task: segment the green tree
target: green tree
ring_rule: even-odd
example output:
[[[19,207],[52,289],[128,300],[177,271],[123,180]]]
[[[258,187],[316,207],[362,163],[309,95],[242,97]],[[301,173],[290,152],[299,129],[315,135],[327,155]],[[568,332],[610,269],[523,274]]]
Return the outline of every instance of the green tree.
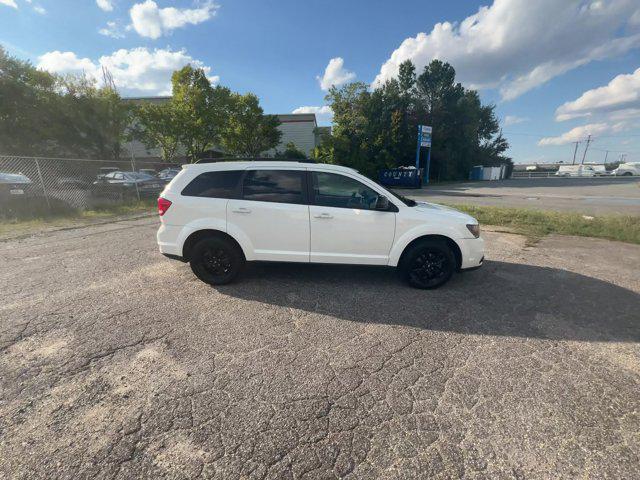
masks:
[[[186,150],[188,158],[192,161],[202,157],[205,152],[221,143],[221,136],[224,130],[231,111],[231,92],[228,88],[219,86],[213,88],[203,69],[188,65],[174,72],[172,76],[172,98],[171,103],[182,129],[181,142]]]
[[[375,179],[380,168],[415,164],[418,125],[433,125],[433,138],[430,173],[432,178],[444,180],[465,178],[471,166],[477,164],[491,165],[509,163],[510,159],[504,155],[509,145],[499,132],[499,127],[493,105],[482,105],[478,93],[467,89],[455,81],[455,69],[446,63],[434,59],[417,77],[414,66],[409,60],[400,65],[398,78],[390,80],[372,91],[363,83],[354,83],[330,90],[326,98],[334,112],[333,135],[325,140],[314,152],[315,156],[323,161],[350,166]]]
[[[118,95],[110,75],[105,70],[105,86],[97,89],[95,81],[84,76],[58,76],[37,69],[29,63],[10,57],[0,46],[0,153],[40,156],[68,156],[119,159],[130,120],[129,106]]]
[[[163,104],[156,104],[148,103],[140,105],[135,111],[136,123],[132,130],[132,137],[144,144],[146,148],[160,148],[163,162],[173,162],[180,144],[182,129],[173,102]]]
[[[245,95],[235,94],[231,95],[231,114],[226,128],[222,136],[222,145],[227,152],[236,156],[257,157],[262,153],[276,147],[279,143],[282,133],[278,128],[280,122],[275,115],[264,115],[263,109],[260,107],[258,97],[250,93]]]
[[[288,142],[286,145],[285,150],[283,151],[276,152],[275,156],[276,158],[293,159],[307,159],[307,154],[299,149],[297,147],[294,142]]]

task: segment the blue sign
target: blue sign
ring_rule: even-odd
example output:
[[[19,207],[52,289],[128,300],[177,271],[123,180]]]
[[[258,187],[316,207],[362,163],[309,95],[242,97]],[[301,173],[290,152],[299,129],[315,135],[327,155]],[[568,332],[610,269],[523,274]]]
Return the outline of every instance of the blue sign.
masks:
[[[430,156],[431,152],[432,140],[432,126],[418,125],[418,138],[416,156],[416,168],[419,169],[420,167],[420,149],[423,147],[429,147],[426,166],[424,178],[425,183],[429,183]]]
[[[420,125],[419,128],[419,135],[418,135],[421,148],[422,147],[431,147],[432,130],[432,126],[426,126]]]

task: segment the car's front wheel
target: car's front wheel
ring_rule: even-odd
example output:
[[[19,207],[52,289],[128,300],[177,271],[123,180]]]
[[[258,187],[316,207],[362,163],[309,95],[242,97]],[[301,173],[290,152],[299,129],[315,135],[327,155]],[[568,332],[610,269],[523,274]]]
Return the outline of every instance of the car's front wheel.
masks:
[[[191,251],[190,260],[190,265],[195,275],[201,280],[212,285],[220,285],[230,283],[236,278],[243,268],[245,263],[245,259],[239,248],[232,242],[223,238],[208,237],[201,240],[196,243]]]
[[[417,243],[411,247],[404,255],[399,268],[402,276],[412,287],[423,289],[434,289],[440,287],[450,279],[456,268],[456,262],[454,254],[451,249],[445,242],[437,240],[425,240]]]

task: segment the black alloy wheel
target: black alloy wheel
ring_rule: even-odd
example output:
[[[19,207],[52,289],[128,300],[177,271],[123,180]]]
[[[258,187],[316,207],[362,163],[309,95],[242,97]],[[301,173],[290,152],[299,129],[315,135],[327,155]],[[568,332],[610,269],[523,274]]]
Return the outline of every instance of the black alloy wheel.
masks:
[[[214,237],[207,237],[197,242],[191,251],[190,260],[190,265],[194,273],[198,278],[206,283],[213,285],[220,285],[230,283],[238,276],[245,264],[245,259],[243,254],[236,244],[226,238]]]
[[[456,264],[455,257],[449,246],[444,242],[436,240],[425,240],[415,245],[404,255],[400,269],[405,279],[411,286],[422,289],[431,289],[438,288],[449,280],[456,268]]]

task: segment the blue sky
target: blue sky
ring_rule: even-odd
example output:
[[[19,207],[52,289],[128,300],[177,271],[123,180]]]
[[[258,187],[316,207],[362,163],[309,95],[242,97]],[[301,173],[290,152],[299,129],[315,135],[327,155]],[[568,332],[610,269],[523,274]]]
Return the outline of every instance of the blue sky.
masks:
[[[465,86],[478,88],[484,101],[495,103],[515,162],[571,160],[575,141],[580,141],[580,157],[588,134],[593,138],[587,160],[602,161],[608,148],[610,161],[626,153],[626,159],[640,161],[640,69],[640,21],[640,4],[635,0],[537,0],[455,1],[338,1],[180,0],[0,0],[0,42],[10,53],[54,72],[81,72],[98,77],[101,64],[109,67],[124,95],[151,95],[167,93],[170,71],[189,62],[205,67],[211,79],[237,91],[257,93],[266,112],[319,111],[322,124],[331,121],[324,103],[324,87],[353,79],[374,84],[393,77],[401,60],[409,58],[420,67],[434,57],[452,62]]]

